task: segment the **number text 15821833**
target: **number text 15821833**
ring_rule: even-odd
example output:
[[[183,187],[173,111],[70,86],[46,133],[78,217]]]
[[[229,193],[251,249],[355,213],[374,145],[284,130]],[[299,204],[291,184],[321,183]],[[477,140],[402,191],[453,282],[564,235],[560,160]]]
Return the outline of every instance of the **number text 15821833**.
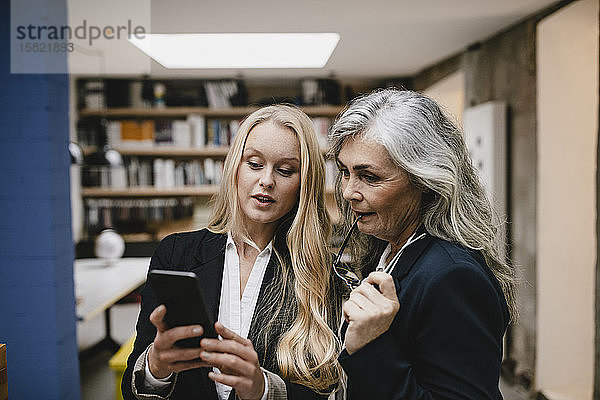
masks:
[[[74,49],[74,44],[71,42],[60,42],[50,43],[40,42],[42,43],[34,42],[25,42],[19,44],[21,53],[45,53],[72,52]]]

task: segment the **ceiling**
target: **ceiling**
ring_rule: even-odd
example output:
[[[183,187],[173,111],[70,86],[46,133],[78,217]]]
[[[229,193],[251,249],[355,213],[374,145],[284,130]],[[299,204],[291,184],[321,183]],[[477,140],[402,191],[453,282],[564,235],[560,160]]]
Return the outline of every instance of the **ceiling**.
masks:
[[[485,39],[554,4],[555,0],[375,0],[367,1],[345,0],[314,1],[262,0],[246,1],[234,0],[153,0],[146,9],[150,33],[274,32],[337,32],[342,37],[324,69],[308,69],[188,70],[168,70],[151,61],[152,75],[178,75],[205,78],[240,76],[248,78],[290,78],[335,76],[339,78],[357,79],[410,76],[429,66],[465,49],[471,44]],[[70,0],[70,6],[80,6],[82,0]],[[142,56],[138,49],[128,49],[132,55]]]

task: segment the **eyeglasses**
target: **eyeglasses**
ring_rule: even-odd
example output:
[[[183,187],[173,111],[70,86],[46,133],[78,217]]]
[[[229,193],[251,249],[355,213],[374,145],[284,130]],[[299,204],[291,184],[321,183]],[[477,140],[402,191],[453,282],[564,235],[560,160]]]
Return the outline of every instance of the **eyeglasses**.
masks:
[[[341,262],[342,255],[345,248],[353,231],[356,226],[362,215],[357,217],[347,234],[339,250],[338,254],[333,263],[334,271],[339,278],[343,280],[348,287],[352,290],[359,286],[361,282],[358,276]]]

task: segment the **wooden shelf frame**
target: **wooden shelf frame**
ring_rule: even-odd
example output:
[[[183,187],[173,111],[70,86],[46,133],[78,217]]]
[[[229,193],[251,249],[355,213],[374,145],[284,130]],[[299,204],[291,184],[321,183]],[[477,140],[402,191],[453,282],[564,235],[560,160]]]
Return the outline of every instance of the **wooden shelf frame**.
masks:
[[[219,185],[197,185],[190,186],[167,188],[156,188],[153,186],[142,186],[119,189],[99,187],[86,187],[81,189],[81,196],[84,198],[105,198],[144,197],[202,197],[211,196],[218,193]],[[332,196],[334,191],[334,187],[326,187],[326,195]]]
[[[131,197],[187,197],[185,196],[200,197],[211,196],[218,192],[218,185],[197,185],[190,186],[167,188],[157,188],[153,186],[142,186],[119,189],[99,187],[87,187],[81,189],[81,194],[83,198],[108,198]]]
[[[200,157],[207,158],[211,157],[218,158],[225,158],[229,150],[229,146],[225,146],[211,147],[211,146],[195,148],[191,147],[182,147],[160,146],[144,147],[122,146],[118,146],[113,148],[123,156],[163,157]]]
[[[177,107],[155,108],[112,108],[97,110],[83,109],[78,111],[79,117],[107,117],[105,118],[140,117],[152,118],[161,117],[186,117],[187,115],[196,114],[202,115],[208,118],[216,118],[220,117],[235,118],[243,117],[260,108],[257,106],[250,106],[246,107],[215,108],[203,107]],[[301,108],[306,114],[312,117],[317,117],[321,116],[328,117],[336,117],[344,108],[345,106],[329,105],[323,106],[306,106]]]
[[[225,158],[230,148],[229,146],[208,147],[190,148],[163,146],[154,146],[150,147],[136,146],[117,146],[112,149],[117,151],[123,156],[133,156],[159,158]],[[91,146],[84,149],[84,154],[92,154],[98,148]],[[322,148],[321,152],[325,157],[328,152],[328,148]]]

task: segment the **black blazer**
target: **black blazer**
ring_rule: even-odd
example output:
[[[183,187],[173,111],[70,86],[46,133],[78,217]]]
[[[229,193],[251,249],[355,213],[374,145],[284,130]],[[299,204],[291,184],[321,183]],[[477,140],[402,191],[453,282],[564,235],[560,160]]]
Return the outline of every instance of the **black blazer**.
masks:
[[[200,277],[205,301],[208,309],[215,321],[217,321],[224,264],[225,248],[227,238],[226,234],[216,234],[205,229],[198,231],[173,234],[162,240],[152,256],[149,269],[163,269],[187,271],[193,271]],[[122,391],[124,400],[130,400],[135,398],[131,390],[132,371],[137,359],[153,341],[157,331],[149,320],[149,315],[158,305],[151,285],[148,280],[141,294],[142,299],[141,308],[136,327],[137,334],[133,351],[128,359],[126,370],[122,379]],[[179,374],[171,399],[197,399],[218,400],[215,383],[208,378],[209,368],[201,368],[183,372]],[[320,396],[304,386],[285,381],[289,399],[325,399],[327,396]],[[259,294],[258,303],[263,298],[266,287],[273,277],[277,264],[276,257],[272,253]],[[278,369],[263,358],[259,351],[261,366],[279,375]],[[261,328],[254,326],[257,320],[255,311],[249,334]],[[275,349],[267,349],[266,354],[274,354]]]
[[[392,273],[401,307],[388,331],[350,356],[344,349],[339,359],[348,377],[349,399],[415,400],[436,399],[470,399],[475,400],[502,399],[498,386],[503,349],[502,339],[509,320],[509,313],[503,292],[480,252],[467,249],[455,244],[428,235],[407,247]]]

